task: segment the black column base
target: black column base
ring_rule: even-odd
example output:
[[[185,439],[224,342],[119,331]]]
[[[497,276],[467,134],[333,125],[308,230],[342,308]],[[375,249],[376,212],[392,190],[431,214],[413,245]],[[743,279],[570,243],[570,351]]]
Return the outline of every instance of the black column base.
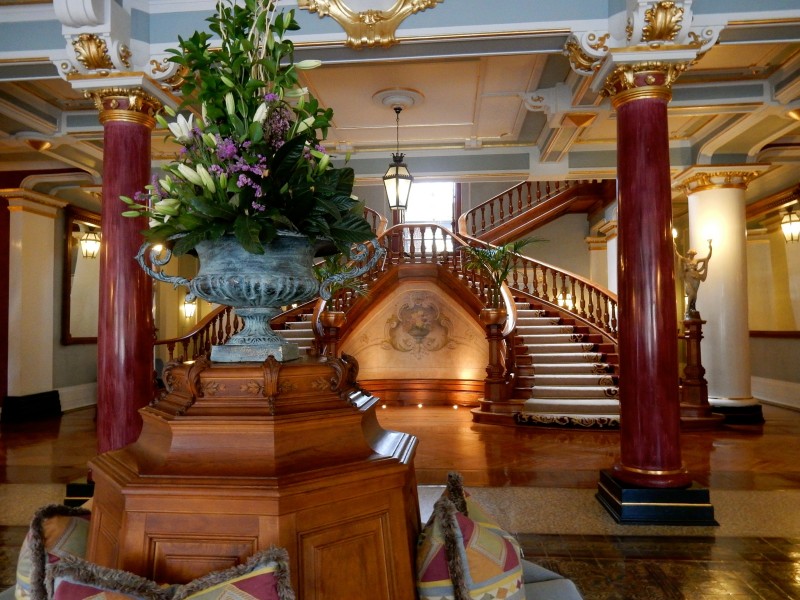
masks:
[[[0,415],[0,421],[9,422],[34,421],[55,418],[61,415],[60,393],[56,390],[23,396],[6,396],[2,403],[2,411]]]
[[[718,526],[719,524],[714,518],[714,509],[710,501],[709,490],[694,483],[689,488],[646,488],[632,486],[619,481],[613,477],[610,470],[601,470],[596,498],[619,524],[642,525],[705,526]]]
[[[714,413],[723,415],[725,419],[725,424],[763,424],[765,421],[763,414],[762,405],[758,403],[740,406],[732,406],[716,405],[710,401],[711,407]]]

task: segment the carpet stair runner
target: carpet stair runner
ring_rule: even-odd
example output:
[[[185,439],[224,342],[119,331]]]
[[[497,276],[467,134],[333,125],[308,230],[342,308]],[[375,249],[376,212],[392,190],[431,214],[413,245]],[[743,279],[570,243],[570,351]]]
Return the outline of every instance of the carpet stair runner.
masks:
[[[619,426],[619,407],[616,369],[613,361],[615,349],[612,344],[605,343],[599,334],[590,333],[588,327],[575,325],[562,318],[554,311],[533,307],[527,302],[517,303],[517,382],[514,397],[525,399],[523,410],[516,418],[518,423],[533,425],[613,428]]]
[[[285,328],[279,331],[280,335],[289,341],[298,344],[299,351],[302,356],[314,345],[314,336],[312,318],[312,314],[302,314],[301,320],[285,322]]]

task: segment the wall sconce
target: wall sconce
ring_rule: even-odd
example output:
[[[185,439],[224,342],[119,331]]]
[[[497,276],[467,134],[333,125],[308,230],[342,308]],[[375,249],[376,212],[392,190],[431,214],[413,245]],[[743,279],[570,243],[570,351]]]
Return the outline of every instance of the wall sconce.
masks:
[[[185,300],[183,304],[183,308],[184,316],[187,319],[194,318],[196,311],[196,301],[191,301]]]
[[[93,230],[90,230],[82,235],[79,240],[82,257],[94,259],[98,256],[101,245],[101,239],[100,234]]]
[[[383,178],[390,210],[404,210],[407,208],[410,191],[413,178],[403,160],[405,155],[399,152],[399,114],[403,110],[402,106],[397,105],[393,107],[396,114],[396,129],[397,133],[396,152],[392,155],[393,161]]]
[[[787,242],[796,242],[800,241],[800,217],[794,213],[793,209],[789,208],[787,212],[782,219],[781,224],[781,228],[786,241]]]

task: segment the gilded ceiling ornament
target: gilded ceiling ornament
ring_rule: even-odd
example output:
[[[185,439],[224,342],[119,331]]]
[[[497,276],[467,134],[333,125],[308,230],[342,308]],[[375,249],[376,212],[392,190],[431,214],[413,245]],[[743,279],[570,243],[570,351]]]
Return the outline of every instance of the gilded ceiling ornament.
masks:
[[[72,41],[72,45],[77,59],[87,70],[113,69],[114,65],[108,54],[108,50],[105,40],[94,34],[82,34]]]
[[[131,66],[129,60],[132,55],[131,51],[126,45],[122,44],[119,48],[119,54],[120,60],[125,67],[129,69]]]
[[[392,7],[386,10],[369,9],[365,11],[357,12],[352,9],[342,0],[298,0],[298,8],[307,10],[312,13],[316,12],[321,17],[330,16],[343,28],[347,36],[346,45],[356,48],[380,46],[387,47],[397,43],[395,33],[401,22],[410,15],[434,7],[445,0],[397,0]]]
[[[565,44],[564,50],[564,54],[568,57],[573,69],[577,72],[586,75],[594,73],[599,67],[603,57],[591,56],[584,50],[579,40],[576,36],[572,35]]]
[[[677,3],[670,1],[662,1],[645,11],[645,25],[642,31],[642,42],[667,41],[673,41],[681,29],[681,21],[683,20],[684,8],[675,5]]]

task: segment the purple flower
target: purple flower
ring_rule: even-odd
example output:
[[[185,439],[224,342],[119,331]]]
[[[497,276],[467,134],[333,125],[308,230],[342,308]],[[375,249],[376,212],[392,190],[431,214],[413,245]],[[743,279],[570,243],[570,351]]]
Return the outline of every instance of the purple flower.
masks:
[[[253,200],[252,204],[252,208],[260,212],[262,212],[266,210],[266,206],[259,203]]]
[[[271,92],[264,95],[264,101],[268,103],[274,102],[278,100],[279,98],[278,94],[274,93],[275,92]]]
[[[217,148],[216,152],[217,156],[220,160],[229,160],[236,157],[238,153],[238,149],[234,141],[229,138],[221,139],[218,135],[217,144]]]

